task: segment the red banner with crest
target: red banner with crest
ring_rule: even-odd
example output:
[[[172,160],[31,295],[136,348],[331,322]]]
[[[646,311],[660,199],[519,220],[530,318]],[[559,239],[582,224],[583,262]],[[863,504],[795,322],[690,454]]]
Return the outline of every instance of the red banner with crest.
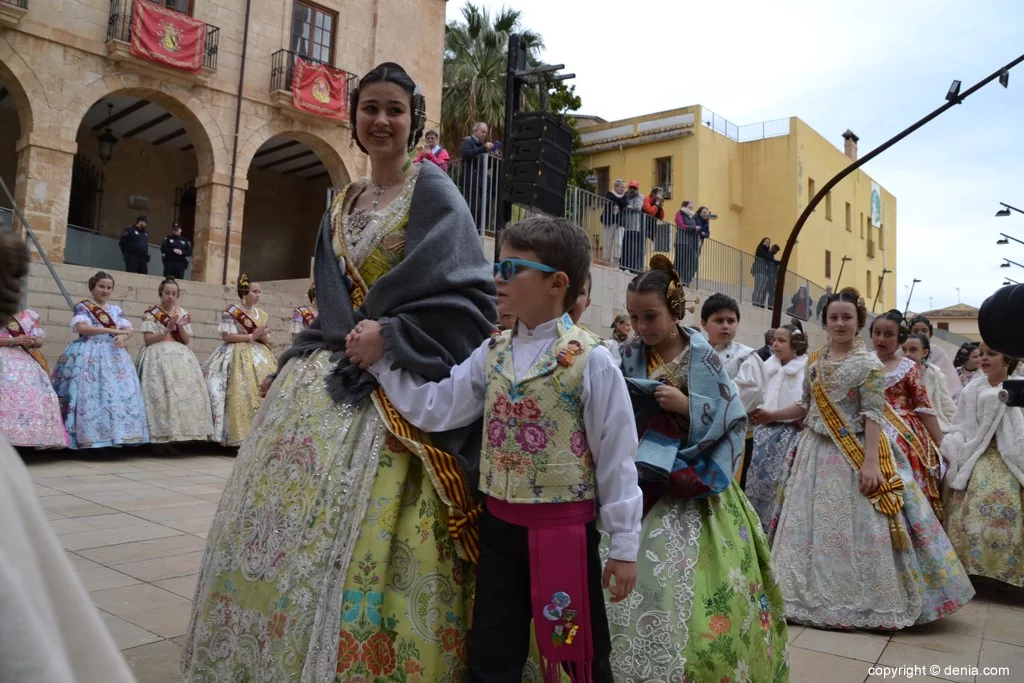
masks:
[[[178,11],[168,9],[149,0],[134,0],[133,9],[130,52],[135,55],[175,68],[198,74],[202,68],[207,28],[206,24]]]
[[[347,73],[326,65],[312,63],[300,58],[295,62],[292,88],[293,104],[296,108],[329,118],[344,120],[348,119],[348,106]]]

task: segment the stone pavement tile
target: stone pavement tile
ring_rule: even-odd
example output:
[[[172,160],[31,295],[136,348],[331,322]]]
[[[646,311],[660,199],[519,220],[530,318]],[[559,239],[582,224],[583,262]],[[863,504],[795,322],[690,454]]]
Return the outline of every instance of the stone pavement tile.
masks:
[[[34,488],[35,493],[38,498],[41,498],[55,495],[59,495],[61,492],[36,484]]]
[[[886,665],[893,667],[914,665],[928,667],[935,665],[945,668],[946,666],[959,667],[967,667],[976,666],[981,647],[981,638],[959,634],[955,639],[962,642],[962,653],[952,653],[909,645],[899,642],[890,642],[878,661],[879,664]],[[940,674],[942,678],[952,681],[964,683],[974,683],[974,676],[965,674],[948,676]]]
[[[79,555],[105,566],[174,556],[186,553],[200,551],[205,548],[205,542],[193,536],[182,534],[182,535],[153,540],[133,542],[79,551]]]
[[[120,617],[141,628],[165,638],[171,638],[181,636],[186,633],[192,609],[191,600],[189,602],[128,613]]]
[[[861,661],[792,646],[788,648],[790,667],[790,683],[821,683],[826,680],[830,683],[862,683],[868,674],[868,670],[873,664]],[[827,679],[823,678],[823,672],[828,672]]]
[[[64,518],[50,521],[50,526],[54,533],[58,535],[80,532],[85,532],[95,530],[91,527],[82,523],[77,519],[68,518]]]
[[[162,523],[164,526],[195,535],[209,531],[212,524],[213,515],[197,519],[175,520]]]
[[[122,617],[130,613],[182,604],[190,604],[190,602],[182,597],[148,584],[137,584],[90,593],[95,605],[104,611]]]
[[[184,576],[151,582],[156,586],[169,591],[187,599],[192,600],[194,596],[199,573],[195,573]]]
[[[77,476],[86,476],[96,474],[96,471],[82,465],[74,462],[59,460],[41,461],[30,456],[24,459],[26,466],[30,473],[33,479],[54,477]]]
[[[44,515],[47,520],[50,521],[62,519],[67,519],[63,515],[59,514],[53,510],[44,509]]]
[[[110,568],[149,583],[157,581],[194,574],[200,569],[204,551],[195,552],[142,561],[114,565]]]
[[[113,615],[100,611],[99,614],[113,637],[119,649],[123,650],[158,641],[162,639],[161,637]]]
[[[995,604],[989,606],[987,619],[984,626],[984,639],[1024,647],[1024,611]],[[1024,680],[1024,669],[1019,673]]]
[[[140,583],[140,580],[122,573],[106,567],[97,566],[92,568],[80,570],[78,572],[78,576],[83,583],[87,591],[92,592],[136,584]]]
[[[806,627],[800,625],[789,623],[787,626],[787,633],[788,643],[792,644],[795,639],[804,631]]]
[[[196,519],[206,517],[212,520],[217,510],[217,504],[205,501],[198,501],[197,503],[169,508],[164,508],[145,510],[137,510],[132,514],[157,523],[188,519]]]
[[[219,480],[220,483],[216,485],[206,484],[196,484],[170,487],[170,490],[188,495],[207,494],[213,493],[218,494],[224,489],[224,480]]]
[[[127,527],[118,529],[93,530],[63,535],[59,537],[65,549],[75,551],[105,546],[124,544],[130,542],[148,540],[178,535],[183,533],[154,523],[146,526]]]
[[[792,642],[793,646],[871,663],[876,662],[889,641],[889,636],[860,632],[846,632],[819,630],[812,628],[807,628]]]
[[[139,487],[139,483],[114,474],[92,474],[94,475],[50,478],[37,478],[33,480],[38,484],[51,489],[71,494],[117,490],[125,490]]]
[[[201,494],[197,494],[197,497],[205,500],[209,502],[219,503],[223,492],[217,492],[219,493]]]
[[[65,551],[66,556],[75,570],[80,571],[94,568],[103,566],[102,565],[70,551]]]
[[[991,670],[985,675],[979,674],[977,678],[977,683],[1006,683],[1024,680],[1024,647],[984,639],[982,646],[979,666],[983,671],[986,667]],[[997,667],[1006,667],[1008,672],[990,671]]]
[[[112,514],[77,518],[75,521],[79,522],[95,530],[112,529],[118,529],[128,527],[148,526],[153,522],[125,513],[117,512]]]
[[[65,494],[62,494],[39,499],[40,503],[45,510],[54,512],[65,518],[72,518],[113,513],[117,511],[115,510],[80,497]]]
[[[954,654],[961,654],[965,645],[960,636],[981,637],[985,629],[986,620],[990,607],[987,603],[980,603],[972,601],[955,613],[936,622],[909,627],[898,632],[893,636],[893,642]]]
[[[164,640],[159,642],[149,644],[125,650],[122,652],[139,683],[180,683],[181,679],[179,671],[181,652],[181,647],[169,640]]]

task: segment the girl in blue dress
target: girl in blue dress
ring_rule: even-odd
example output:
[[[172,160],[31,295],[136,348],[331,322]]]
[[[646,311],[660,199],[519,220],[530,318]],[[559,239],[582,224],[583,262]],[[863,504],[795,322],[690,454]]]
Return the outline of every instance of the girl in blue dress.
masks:
[[[132,334],[132,325],[123,315],[120,308],[108,302],[113,290],[115,280],[108,274],[100,270],[88,282],[92,298],[75,304],[71,328],[79,336],[68,343],[53,371],[53,385],[60,401],[62,414],[70,439],[70,448],[81,449],[141,444],[149,441],[147,419],[139,381],[132,359],[124,346]]]

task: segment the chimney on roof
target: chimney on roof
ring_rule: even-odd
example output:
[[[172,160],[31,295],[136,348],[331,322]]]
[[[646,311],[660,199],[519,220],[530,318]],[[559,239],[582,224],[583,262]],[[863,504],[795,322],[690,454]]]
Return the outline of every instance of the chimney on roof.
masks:
[[[844,152],[852,161],[856,161],[858,158],[858,145],[859,137],[849,129],[847,129],[842,136],[844,140]]]

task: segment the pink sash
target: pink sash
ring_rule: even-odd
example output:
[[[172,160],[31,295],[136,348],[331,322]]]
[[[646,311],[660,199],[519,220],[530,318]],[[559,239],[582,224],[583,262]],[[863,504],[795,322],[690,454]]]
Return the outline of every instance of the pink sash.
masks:
[[[592,500],[566,503],[515,504],[489,497],[487,501],[489,511],[500,520],[528,528],[532,612],[538,648],[542,658],[546,683],[557,683],[561,678],[561,665],[566,662],[572,683],[589,683],[592,679],[592,662],[594,657],[588,582],[586,524],[595,519],[595,504]]]

